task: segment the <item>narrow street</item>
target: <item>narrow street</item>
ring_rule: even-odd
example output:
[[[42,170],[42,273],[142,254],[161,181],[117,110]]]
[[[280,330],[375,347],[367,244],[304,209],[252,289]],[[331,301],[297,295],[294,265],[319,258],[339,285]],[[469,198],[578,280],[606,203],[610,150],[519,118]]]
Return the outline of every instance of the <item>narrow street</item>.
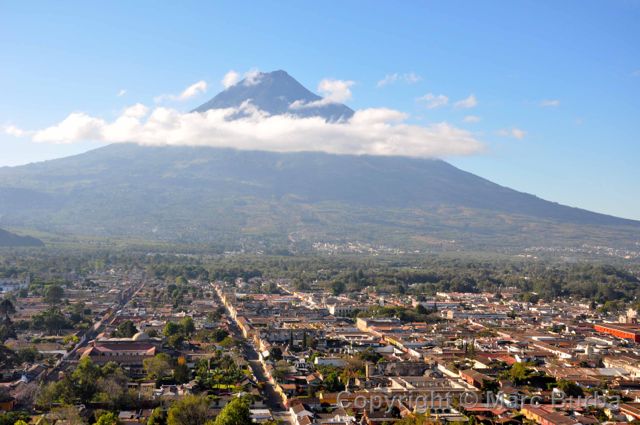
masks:
[[[275,390],[274,386],[268,379],[266,371],[259,359],[258,353],[253,345],[253,343],[245,338],[236,323],[231,317],[228,310],[225,305],[225,309],[230,320],[230,330],[234,338],[242,341],[242,350],[244,357],[248,362],[255,377],[261,388],[261,392],[267,406],[272,412],[275,419],[292,423],[290,415],[283,403],[282,396]],[[214,291],[217,301],[222,305],[222,301]]]

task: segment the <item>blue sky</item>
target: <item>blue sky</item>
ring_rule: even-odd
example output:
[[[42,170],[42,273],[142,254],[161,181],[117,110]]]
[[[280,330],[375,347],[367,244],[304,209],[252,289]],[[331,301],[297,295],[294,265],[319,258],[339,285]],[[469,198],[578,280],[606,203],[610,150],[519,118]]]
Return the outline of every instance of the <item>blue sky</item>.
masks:
[[[640,167],[640,1],[466,1],[414,2],[329,1],[321,2],[279,1],[265,2],[48,2],[0,1],[0,125],[36,130],[54,125],[75,111],[110,120],[137,101],[153,107],[155,96],[179,93],[201,79],[208,83],[207,92],[170,106],[187,112],[223,89],[220,80],[231,69],[238,71],[284,69],[313,91],[324,78],[354,81],[348,103],[352,108],[390,108],[408,113],[411,124],[427,126],[441,121],[472,133],[486,147],[482,153],[445,158],[455,165],[493,181],[561,203],[640,220]],[[90,141],[62,144],[40,143],[1,132],[0,137],[0,167],[76,154],[104,144]],[[417,99],[428,94],[448,103],[432,108]],[[456,108],[453,104],[473,94],[478,104],[471,108]],[[378,87],[378,81],[397,73],[397,81]],[[468,115],[480,118],[478,122],[469,122]],[[405,77],[413,73],[420,81]]]

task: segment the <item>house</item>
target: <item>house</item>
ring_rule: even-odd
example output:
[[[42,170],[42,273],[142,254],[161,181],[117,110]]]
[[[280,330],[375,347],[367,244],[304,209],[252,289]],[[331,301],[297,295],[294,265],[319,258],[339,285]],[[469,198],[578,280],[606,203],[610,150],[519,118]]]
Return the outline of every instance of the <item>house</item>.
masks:
[[[292,405],[289,409],[289,411],[294,422],[298,425],[302,425],[301,419],[305,418],[312,419],[314,418],[314,413],[307,409],[302,403],[299,402]]]

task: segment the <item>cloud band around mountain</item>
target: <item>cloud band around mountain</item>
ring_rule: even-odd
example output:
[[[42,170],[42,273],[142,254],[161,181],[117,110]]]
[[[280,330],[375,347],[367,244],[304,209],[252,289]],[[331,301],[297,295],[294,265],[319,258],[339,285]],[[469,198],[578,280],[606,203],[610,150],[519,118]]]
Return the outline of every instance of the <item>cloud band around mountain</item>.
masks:
[[[484,146],[472,133],[443,122],[424,126],[407,124],[407,115],[399,111],[383,108],[358,110],[350,120],[345,122],[328,122],[319,117],[302,118],[291,115],[269,115],[257,109],[247,101],[239,108],[214,109],[201,113],[196,112],[186,113],[167,107],[157,107],[152,110],[139,103],[125,109],[121,115],[111,122],[80,112],[73,113],[56,125],[41,130],[26,131],[13,126],[6,132],[18,137],[30,136],[34,142],[53,143],[72,143],[86,141],[96,141],[108,143],[133,142],[144,145],[172,145],[224,147],[246,150],[261,150],[281,152],[316,151],[338,154],[394,155],[417,157],[440,157],[475,154],[482,151]]]

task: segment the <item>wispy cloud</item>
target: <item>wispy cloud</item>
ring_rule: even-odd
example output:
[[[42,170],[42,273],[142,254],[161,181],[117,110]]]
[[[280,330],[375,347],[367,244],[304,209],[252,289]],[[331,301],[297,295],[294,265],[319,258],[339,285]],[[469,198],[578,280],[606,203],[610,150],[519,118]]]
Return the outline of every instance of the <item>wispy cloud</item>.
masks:
[[[497,132],[498,135],[504,137],[511,137],[516,139],[521,140],[526,136],[526,132],[524,130],[517,128],[513,127],[515,128],[507,129],[502,129]]]
[[[29,134],[28,133],[28,132],[19,128],[14,125],[5,125],[3,129],[5,134],[15,137],[23,137]]]
[[[249,71],[244,74],[244,85],[247,86],[252,86],[257,84],[261,81],[262,75],[262,74],[258,69],[254,69]]]
[[[179,95],[178,100],[186,100],[196,96],[201,93],[206,92],[208,86],[204,79],[195,83],[188,87]]]
[[[126,89],[122,89],[118,91],[117,95],[118,97],[122,97],[122,96],[126,95],[127,91]]]
[[[441,94],[437,95],[432,93],[428,93],[425,95],[418,98],[417,97],[417,101],[423,104],[426,108],[430,109],[434,109],[448,105],[449,99],[447,96]]]
[[[179,95],[161,95],[154,98],[155,103],[159,103],[167,100],[176,101],[185,101],[207,91],[208,86],[207,81],[201,80],[184,89]]]
[[[544,107],[558,107],[560,104],[560,100],[556,99],[546,99],[539,102],[539,106]]]
[[[332,103],[339,103],[348,101],[352,98],[352,94],[350,87],[354,85],[354,81],[348,80],[343,80],[323,79],[318,86],[318,90],[323,97]]]
[[[471,94],[471,95],[464,99],[455,102],[454,107],[456,109],[469,109],[473,108],[477,106],[478,102],[475,96],[476,95]]]
[[[464,117],[463,120],[466,123],[477,123],[481,121],[481,119],[479,116],[473,115],[468,115]]]
[[[386,86],[398,82],[402,82],[408,84],[414,84],[422,80],[422,77],[412,72],[408,73],[398,73],[388,74],[382,79],[378,81],[376,85],[378,88]]]
[[[291,109],[299,109],[322,106],[334,103],[342,103],[346,102],[352,98],[351,86],[355,85],[355,81],[347,80],[323,79],[318,85],[318,92],[322,95],[322,99],[313,102],[295,101],[290,106]]]
[[[640,69],[638,69],[634,71],[630,74],[635,77],[640,77]]]
[[[234,70],[228,71],[223,77],[221,81],[222,86],[226,89],[235,85],[241,82],[245,86],[252,86],[258,84],[261,80],[263,74],[260,70],[256,69],[252,69],[242,74]]]
[[[303,118],[290,115],[279,115],[271,116],[259,110],[248,101],[239,108],[216,109],[201,113],[184,113],[171,108],[159,107],[149,110],[145,105],[137,104],[125,109],[113,122],[81,112],[74,112],[62,121],[49,127],[31,132],[24,131],[14,126],[5,129],[6,133],[19,137],[31,137],[35,142],[50,143],[72,143],[90,140],[109,143],[132,142],[145,145],[186,145],[224,147],[249,150],[261,150],[287,152],[312,150],[340,154],[397,155],[417,157],[436,157],[473,154],[483,150],[484,146],[472,133],[443,122],[426,126],[415,125],[406,123],[408,116],[402,112],[383,108],[358,110],[349,121],[337,123],[326,122],[322,117],[311,117]],[[244,118],[231,119],[240,115]]]
[[[240,80],[240,74],[233,70],[231,70],[225,74],[221,81],[221,83],[225,89],[226,89],[237,84]]]

